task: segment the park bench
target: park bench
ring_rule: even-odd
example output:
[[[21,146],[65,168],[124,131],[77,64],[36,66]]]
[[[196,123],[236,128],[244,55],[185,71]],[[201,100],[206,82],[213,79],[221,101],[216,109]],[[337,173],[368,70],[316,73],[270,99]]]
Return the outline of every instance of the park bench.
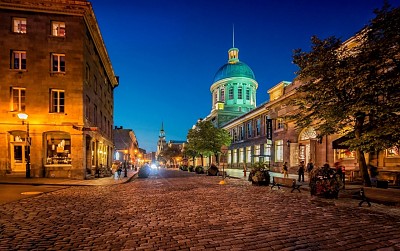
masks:
[[[296,179],[288,178],[277,177],[275,176],[274,175],[272,184],[271,189],[275,186],[277,186],[279,190],[281,186],[284,187],[288,187],[292,188],[291,192],[295,191],[293,190],[299,190],[297,191],[301,192],[299,188],[300,188],[301,184],[297,184],[296,181]]]
[[[361,200],[359,206],[361,207],[364,202],[366,202],[370,207],[371,205],[370,201],[374,202],[386,204],[391,204],[393,205],[400,204],[400,189],[390,189],[392,188],[387,189],[371,187],[364,187],[360,189]]]

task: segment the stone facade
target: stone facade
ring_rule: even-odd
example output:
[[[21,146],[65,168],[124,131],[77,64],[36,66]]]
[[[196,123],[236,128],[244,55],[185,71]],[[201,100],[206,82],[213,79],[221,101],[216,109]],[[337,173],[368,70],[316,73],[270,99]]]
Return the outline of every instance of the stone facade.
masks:
[[[118,84],[118,80],[114,73],[89,1],[39,1],[29,0],[21,2],[0,0],[0,29],[1,43],[0,58],[0,135],[0,147],[5,150],[0,152],[0,175],[18,172],[24,172],[27,159],[26,149],[30,149],[31,177],[47,177],[83,179],[100,165],[111,166],[113,149],[113,90]],[[18,116],[20,112],[28,115],[28,119],[22,124]]]

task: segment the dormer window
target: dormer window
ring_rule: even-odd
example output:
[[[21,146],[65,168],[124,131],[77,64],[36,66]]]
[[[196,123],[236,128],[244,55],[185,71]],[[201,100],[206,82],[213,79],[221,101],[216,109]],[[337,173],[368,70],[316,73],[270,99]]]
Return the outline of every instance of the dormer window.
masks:
[[[52,24],[52,36],[63,37],[65,37],[66,34],[65,29],[65,22],[53,21]]]
[[[27,22],[26,18],[13,18],[13,32],[16,33],[26,33],[27,29],[26,31],[27,26]]]

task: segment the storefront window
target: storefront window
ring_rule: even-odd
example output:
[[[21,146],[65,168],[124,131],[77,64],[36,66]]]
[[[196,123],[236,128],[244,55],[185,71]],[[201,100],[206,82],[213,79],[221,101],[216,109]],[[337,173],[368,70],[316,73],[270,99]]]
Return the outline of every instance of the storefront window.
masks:
[[[399,151],[399,147],[394,146],[394,147],[387,149],[387,157],[400,157]]]
[[[347,149],[336,149],[335,152],[335,159],[344,159],[342,160],[349,159],[355,159],[355,151],[351,151]]]
[[[276,141],[275,142],[275,162],[283,162],[283,140],[278,140]]]
[[[46,137],[47,146],[46,153],[47,151],[46,161],[46,165],[50,165],[71,164],[71,139],[69,133],[59,132],[48,132],[45,137]]]

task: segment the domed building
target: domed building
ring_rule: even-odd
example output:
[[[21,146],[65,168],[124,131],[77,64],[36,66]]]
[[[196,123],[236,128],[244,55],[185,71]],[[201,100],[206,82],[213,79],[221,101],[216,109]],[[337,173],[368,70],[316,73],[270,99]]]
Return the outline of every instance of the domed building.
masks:
[[[248,65],[240,61],[238,55],[240,50],[234,47],[228,50],[228,62],[218,69],[214,77],[213,83],[210,88],[212,96],[212,109],[210,115],[208,115],[206,119],[212,121],[215,126],[220,127],[229,121],[252,110],[256,107],[256,92],[258,85],[253,71]]]

